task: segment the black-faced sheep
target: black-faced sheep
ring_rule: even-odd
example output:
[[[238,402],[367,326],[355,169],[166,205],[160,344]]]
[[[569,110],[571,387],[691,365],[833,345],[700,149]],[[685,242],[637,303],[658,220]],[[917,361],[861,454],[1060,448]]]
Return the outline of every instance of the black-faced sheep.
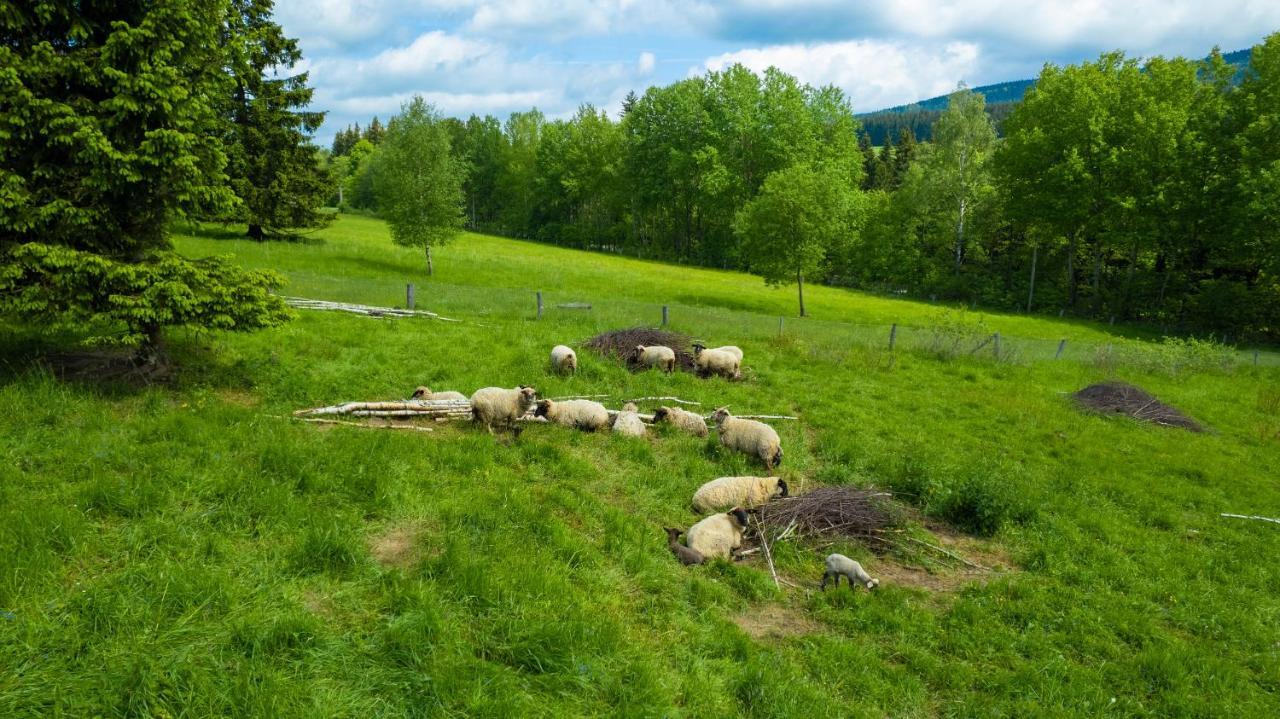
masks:
[[[667,527],[663,529],[667,533],[668,548],[677,559],[684,565],[695,565],[704,563],[705,559],[700,553],[680,543],[678,539],[681,533],[680,529]]]
[[[577,367],[577,359],[575,351],[566,345],[557,345],[551,350],[550,357],[551,366],[555,372],[563,372],[576,373]]]
[[[635,404],[628,402],[616,416],[611,430],[615,433],[632,437],[642,437],[646,435],[647,429],[645,424],[640,418]]]
[[[706,422],[700,415],[675,407],[664,407],[659,408],[654,415],[654,424],[667,423],[693,435],[702,438],[708,437],[709,432]]]
[[[474,393],[470,399],[472,416],[475,421],[483,425],[492,433],[495,427],[514,428],[516,421],[525,415],[536,400],[536,389],[526,386],[522,386],[515,389],[507,389],[495,387],[482,388]]]
[[[870,591],[879,585],[879,580],[871,577],[858,562],[838,553],[834,553],[827,556],[825,560],[825,570],[820,587],[824,592],[828,579],[834,580],[835,586],[839,587],[839,579],[842,575],[847,578],[851,589],[856,590],[856,585],[863,585]]]
[[[587,431],[595,431],[608,427],[610,420],[607,409],[601,403],[580,399],[560,401],[544,400],[537,403],[535,416],[544,417],[554,423]]]
[[[761,459],[770,471],[781,462],[783,454],[779,437],[775,430],[768,425],[757,421],[733,417],[725,407],[714,412],[713,419],[717,425],[720,444],[727,447]]]
[[[420,400],[466,400],[469,398],[462,393],[454,391],[447,391],[433,392],[429,387],[423,386],[419,386],[411,396],[411,399]]]
[[[693,495],[692,503],[694,510],[702,513],[716,511],[722,511],[735,506],[739,506],[751,508],[760,506],[774,498],[788,496],[788,487],[786,481],[778,477],[736,476],[738,477],[721,477],[703,484]]]
[[[733,552],[741,546],[748,520],[746,511],[741,508],[735,508],[729,512],[710,515],[692,526],[686,533],[688,547],[708,559],[718,557],[728,559],[732,558]]]
[[[676,360],[675,352],[669,347],[657,345],[651,346],[638,345],[630,354],[629,360],[634,364],[646,368],[658,367],[667,373],[673,372]]]
[[[720,349],[707,349],[699,344],[694,344],[694,363],[697,376],[704,377],[714,375],[721,376],[731,379],[737,379],[741,377],[740,368],[740,359],[730,352]]]

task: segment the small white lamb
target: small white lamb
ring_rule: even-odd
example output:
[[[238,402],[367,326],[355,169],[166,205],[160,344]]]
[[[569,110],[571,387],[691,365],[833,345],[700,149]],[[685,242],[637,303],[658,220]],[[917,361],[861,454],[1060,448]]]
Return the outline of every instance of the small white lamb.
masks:
[[[825,591],[828,579],[833,579],[837,588],[839,584],[839,579],[842,575],[847,578],[851,589],[856,589],[855,584],[860,584],[871,590],[879,585],[879,580],[871,577],[858,562],[838,553],[834,553],[827,556],[825,560],[825,570],[821,584],[821,590]]]

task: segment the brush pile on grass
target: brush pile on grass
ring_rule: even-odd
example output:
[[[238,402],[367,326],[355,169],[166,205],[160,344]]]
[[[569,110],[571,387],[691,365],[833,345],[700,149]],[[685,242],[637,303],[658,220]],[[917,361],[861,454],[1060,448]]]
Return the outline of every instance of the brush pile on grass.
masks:
[[[882,532],[898,523],[897,514],[891,500],[891,493],[875,489],[862,489],[845,486],[819,487],[802,495],[774,500],[762,506],[758,513],[759,521],[776,540],[795,533],[803,537],[823,537],[833,539],[881,539]]]
[[[631,351],[638,345],[650,346],[657,345],[670,347],[676,353],[676,363],[678,368],[685,371],[693,371],[694,364],[690,338],[684,334],[653,328],[636,327],[605,332],[591,338],[585,343],[585,347],[604,357],[612,357],[626,361]]]
[[[1087,409],[1101,413],[1111,413],[1122,414],[1136,419],[1166,426],[1179,427],[1194,432],[1203,432],[1203,426],[1177,409],[1161,402],[1141,388],[1121,382],[1093,384],[1071,395],[1078,404]]]

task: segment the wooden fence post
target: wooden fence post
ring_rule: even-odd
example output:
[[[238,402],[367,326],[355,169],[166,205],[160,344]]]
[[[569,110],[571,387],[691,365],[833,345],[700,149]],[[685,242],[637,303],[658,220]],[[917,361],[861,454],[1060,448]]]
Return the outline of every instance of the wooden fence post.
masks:
[[[1065,348],[1068,339],[1064,339],[1060,340],[1054,359],[1056,360],[1060,358]]]
[[[668,326],[669,318],[669,309],[667,305],[662,305],[662,327]]]
[[[406,307],[411,310],[415,309],[415,287],[413,283],[408,283],[406,289]]]
[[[1001,338],[1000,333],[996,331],[993,338],[994,340],[994,356],[997,360],[1000,358],[1001,350]]]
[[[543,312],[543,299],[541,291],[536,291],[537,319],[541,319]]]
[[[1258,366],[1259,351],[1255,349],[1253,352],[1253,362],[1254,368]]]
[[[889,350],[893,351],[895,346],[897,325],[894,323],[891,325],[891,329],[889,337]]]
[[[784,318],[780,315],[778,326],[778,334],[781,335],[783,334]]]

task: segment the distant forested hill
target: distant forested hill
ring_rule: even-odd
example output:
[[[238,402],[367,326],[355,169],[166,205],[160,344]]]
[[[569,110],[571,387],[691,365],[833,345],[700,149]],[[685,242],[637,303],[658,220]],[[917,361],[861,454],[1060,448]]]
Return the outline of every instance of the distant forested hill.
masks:
[[[930,139],[932,124],[947,107],[948,95],[941,95],[915,103],[892,107],[858,116],[873,145],[883,145],[888,136],[896,142],[903,128],[910,128],[919,140],[926,141]],[[985,95],[988,110],[999,132],[1004,120],[1029,89],[1036,84],[1034,78],[997,83],[973,88],[974,92]],[[1244,49],[1222,55],[1226,62],[1239,67],[1238,81],[1249,61],[1251,49]]]

